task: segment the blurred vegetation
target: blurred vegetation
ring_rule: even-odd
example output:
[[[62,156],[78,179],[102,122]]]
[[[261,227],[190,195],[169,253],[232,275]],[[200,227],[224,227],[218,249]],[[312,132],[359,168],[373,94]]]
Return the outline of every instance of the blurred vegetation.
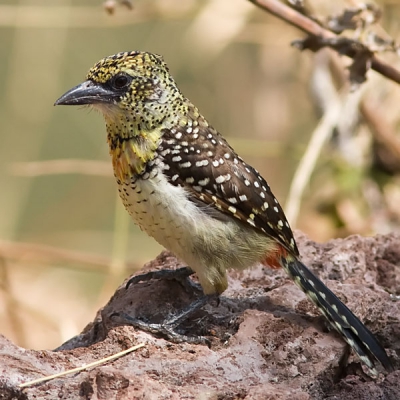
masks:
[[[260,10],[246,0],[135,0],[132,11],[117,2],[96,0],[0,0],[0,139],[0,214],[0,332],[23,347],[52,348],[81,331],[127,275],[160,253],[160,246],[134,226],[117,199],[102,117],[95,113],[68,107],[53,108],[54,101],[65,91],[83,80],[88,69],[102,57],[124,50],[146,50],[163,55],[183,93],[193,101],[207,118],[231,143],[236,150],[266,178],[283,206],[295,171],[321,115],[319,95],[328,93],[314,85],[318,71],[328,70],[337,94],[349,86],[343,74],[349,63],[328,52],[324,60],[309,51],[302,53],[290,46],[291,41],[302,36],[296,29]],[[388,166],[385,146],[378,140],[368,116],[395,135],[399,124],[399,86],[370,71],[367,82],[354,94],[347,90],[350,110],[352,99],[356,98],[355,116],[347,128],[335,130],[328,144],[323,147],[305,191],[299,200],[300,210],[292,225],[319,241],[352,233],[373,234],[399,230],[400,214],[397,158]],[[383,11],[382,25],[394,40],[399,34],[400,3],[388,0],[378,3]],[[358,115],[360,99],[365,100],[366,114]],[[397,55],[388,54],[392,64],[399,64]]]

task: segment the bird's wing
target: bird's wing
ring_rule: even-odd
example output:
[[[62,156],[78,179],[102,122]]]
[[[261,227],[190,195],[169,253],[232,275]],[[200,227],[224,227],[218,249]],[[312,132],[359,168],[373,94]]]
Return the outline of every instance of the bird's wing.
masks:
[[[220,211],[225,214],[232,215],[242,221],[264,232],[279,242],[292,254],[298,255],[298,250],[294,241],[292,232],[280,205],[272,193],[268,184],[256,170],[241,159],[219,133],[213,128],[205,124],[191,125],[163,131],[162,141],[158,150],[164,161],[166,167],[164,172],[173,185],[182,186],[189,190],[195,201],[199,201]]]

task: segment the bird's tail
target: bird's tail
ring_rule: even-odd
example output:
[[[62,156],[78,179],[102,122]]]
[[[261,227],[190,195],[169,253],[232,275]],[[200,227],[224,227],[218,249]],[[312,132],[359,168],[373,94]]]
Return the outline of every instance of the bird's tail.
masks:
[[[387,371],[392,371],[393,367],[390,359],[381,345],[374,336],[352,312],[346,305],[342,303],[336,295],[328,288],[300,261],[289,256],[282,258],[282,266],[295,282],[317,307],[335,329],[353,349],[359,357],[370,369],[375,374],[377,374],[375,367],[375,359],[379,361]]]

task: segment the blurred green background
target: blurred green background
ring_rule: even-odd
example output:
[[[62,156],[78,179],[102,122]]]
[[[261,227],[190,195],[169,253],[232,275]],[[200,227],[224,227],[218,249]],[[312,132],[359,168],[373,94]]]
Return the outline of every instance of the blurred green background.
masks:
[[[54,101],[67,90],[83,80],[88,69],[102,57],[125,50],[144,50],[162,54],[182,91],[229,141],[238,152],[264,176],[283,205],[294,173],[320,116],[314,106],[309,85],[315,62],[314,54],[290,47],[290,41],[303,36],[298,31],[243,0],[136,0],[132,10],[117,4],[112,15],[107,13],[101,0],[1,0],[0,5],[0,211],[0,266],[1,270],[0,315],[0,332],[23,347],[52,348],[80,332],[129,273],[157,255],[162,248],[133,225],[119,202],[109,160],[104,124],[101,116],[85,108],[53,107]],[[335,198],[338,192],[356,199],[343,213],[347,215],[353,212],[364,221],[369,211],[357,206],[366,165],[350,166],[332,151],[332,144],[324,150],[302,200],[300,216],[292,225],[319,241],[352,233],[372,234],[388,230],[375,225],[348,227],[337,209],[320,199]],[[394,38],[398,33],[397,23],[400,6],[397,1],[381,2],[385,18],[382,23]],[[376,85],[388,87],[383,93],[398,96],[398,86],[376,75]],[[395,117],[390,117],[389,126],[396,127]],[[392,184],[394,205],[398,195]],[[390,230],[398,228],[397,219]]]

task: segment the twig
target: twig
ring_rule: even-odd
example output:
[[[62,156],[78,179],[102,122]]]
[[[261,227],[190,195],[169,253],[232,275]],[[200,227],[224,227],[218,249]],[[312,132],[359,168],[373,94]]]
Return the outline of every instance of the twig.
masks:
[[[324,50],[316,54],[314,61],[314,67],[311,76],[310,85],[314,101],[318,106],[324,117],[311,135],[311,140],[299,164],[291,183],[285,206],[285,211],[292,226],[296,226],[298,216],[303,195],[321,151],[324,144],[328,139],[333,129],[337,123],[334,119],[336,114],[338,117],[338,107],[342,108],[340,97],[336,89],[329,70],[329,56],[332,51],[328,50]],[[332,118],[327,115],[330,108],[333,114]],[[330,122],[325,121],[329,118]]]
[[[9,271],[9,267],[4,257],[0,257],[0,280],[1,284],[0,288],[3,289],[4,295],[4,303],[6,314],[10,322],[11,328],[14,335],[17,343],[21,346],[27,346],[26,338],[24,333],[23,324],[20,318],[20,305],[17,301],[13,293],[11,283]]]
[[[122,276],[126,270],[126,260],[129,238],[129,218],[127,218],[125,209],[121,203],[118,194],[116,194],[114,218],[113,240],[112,253],[112,257],[107,276],[105,280],[97,301],[97,307],[95,311],[105,303],[118,285]]]
[[[353,163],[357,163],[359,159],[359,151],[352,146],[346,145],[348,140],[349,132],[353,131],[353,126],[358,115],[358,111],[363,100],[365,92],[369,86],[364,84],[356,92],[349,90],[349,85],[343,85],[342,93],[337,93],[328,68],[329,59],[336,55],[333,51],[326,51],[317,54],[316,59],[317,63],[312,75],[312,79],[314,90],[317,95],[317,103],[322,106],[323,116],[313,133],[296,171],[291,184],[285,208],[287,216],[292,225],[295,226],[298,215],[303,194],[318,159],[323,146],[329,138],[335,128],[337,129],[338,137],[339,142],[343,142],[341,146],[343,155]],[[328,60],[325,56],[329,56]]]
[[[295,226],[299,211],[300,201],[305,188],[320,154],[322,148],[332,133],[332,132],[338,121],[342,107],[341,106],[341,99],[334,98],[318,124],[312,135],[307,148],[297,168],[294,176],[291,185],[285,207],[285,211],[288,219],[294,227]]]
[[[389,124],[386,117],[382,111],[386,109],[379,106],[378,101],[373,99],[370,92],[368,95],[363,97],[362,101],[360,103],[360,111],[365,121],[369,127],[372,136],[378,145],[380,145],[387,151],[385,163],[391,163],[397,172],[400,164],[400,141],[395,130],[392,125]],[[331,66],[334,68],[334,72],[339,78],[342,85],[347,79],[346,78],[337,56],[334,58],[335,53],[330,53]]]
[[[44,382],[64,376],[70,374],[80,372],[86,369],[101,365],[112,360],[116,359],[145,346],[142,342],[141,344],[131,347],[125,350],[110,356],[94,362],[69,370],[59,373],[37,379],[20,384],[19,387],[22,388],[28,387],[36,384]]]
[[[302,14],[277,0],[248,0],[257,6],[267,11],[297,28],[306,33],[312,37],[320,39],[321,42],[325,41],[327,47],[333,41],[341,39],[341,37],[330,31],[324,28],[314,21]],[[399,84],[400,84],[400,72],[384,61],[379,59],[376,55],[372,54],[370,60],[372,69],[389,79]],[[343,47],[341,47],[341,53],[353,59],[358,55],[351,46]],[[354,42],[363,47],[364,47],[360,42]],[[315,48],[317,51],[320,47]],[[332,47],[336,50],[338,48]]]
[[[74,173],[79,174],[105,176],[113,176],[112,172],[111,163],[107,162],[90,160],[69,159],[67,160],[59,159],[61,160],[53,160],[29,162],[13,163],[10,167],[11,171],[14,175],[25,176],[35,176],[59,174],[69,174]]]
[[[151,21],[166,20],[178,20],[194,16],[198,7],[198,2],[178,2],[169,2],[169,7],[163,7],[162,11],[157,2],[142,2],[141,7],[137,7],[134,18],[133,19],[131,13],[125,12],[116,13],[112,18],[97,5],[91,6],[79,5],[89,2],[80,2],[72,6],[67,3],[57,2],[50,7],[44,4],[39,6],[37,1],[30,4],[15,2],[8,2],[11,4],[0,4],[0,27],[37,28],[50,28],[61,29],[66,27],[69,28],[89,27],[108,28],[119,26],[130,26]]]
[[[400,160],[400,142],[396,134],[396,132],[393,128],[379,112],[379,107],[373,101],[369,99],[365,99],[361,104],[360,110],[367,123],[371,129],[372,134],[375,139],[377,143],[382,145],[393,153],[394,158]]]
[[[74,251],[50,246],[31,243],[14,242],[5,240],[0,240],[0,255],[6,259],[15,259],[20,260],[29,257],[30,264],[31,263],[36,260],[49,260],[63,261],[80,264],[78,269],[84,269],[95,270],[101,272],[108,272],[112,261],[110,258],[88,253]],[[130,263],[125,266],[130,270],[138,270],[140,266]]]

